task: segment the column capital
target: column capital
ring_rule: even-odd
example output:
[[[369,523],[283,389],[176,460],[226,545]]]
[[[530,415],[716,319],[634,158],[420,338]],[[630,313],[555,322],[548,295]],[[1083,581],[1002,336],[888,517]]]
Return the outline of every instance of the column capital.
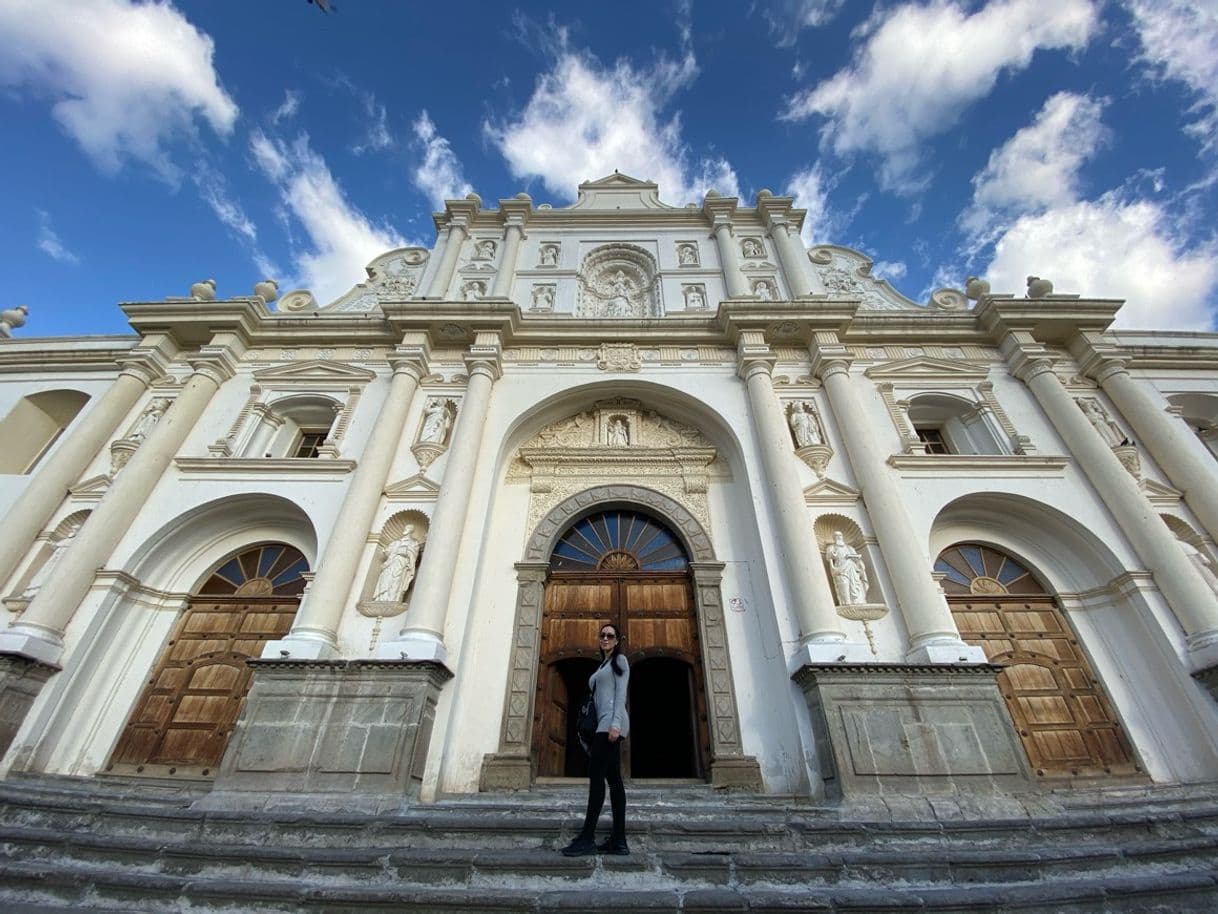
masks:
[[[430,339],[426,331],[406,331],[401,341],[389,354],[388,361],[395,374],[408,373],[413,375],[416,380],[420,380],[429,373],[430,349]]]
[[[738,199],[734,197],[723,197],[712,191],[705,196],[702,209],[703,213],[712,225],[712,234],[721,227],[726,226],[730,228],[738,205]]]
[[[514,565],[517,575],[517,579],[519,584],[543,584],[549,572],[549,562],[519,562]]]
[[[1011,366],[1015,377],[1022,381],[1026,384],[1043,374],[1054,374],[1052,360],[1046,357],[1026,357]]]
[[[769,345],[765,341],[763,331],[746,330],[741,332],[737,345],[737,375],[746,381],[760,371],[770,376],[777,359]]]
[[[165,376],[173,359],[180,351],[178,346],[167,333],[149,333],[126,355],[118,360],[122,373],[133,377],[147,385],[158,378]]]
[[[477,373],[484,374],[494,382],[502,376],[502,337],[497,331],[478,331],[475,335],[475,339],[463,357],[471,377]]]
[[[1122,359],[1105,359],[1091,369],[1089,373],[1101,386],[1112,377],[1119,374],[1128,374],[1128,363]]]
[[[499,200],[500,213],[506,228],[517,228],[523,235],[524,227],[528,222],[532,214],[532,199],[528,194],[523,192],[512,198]]]

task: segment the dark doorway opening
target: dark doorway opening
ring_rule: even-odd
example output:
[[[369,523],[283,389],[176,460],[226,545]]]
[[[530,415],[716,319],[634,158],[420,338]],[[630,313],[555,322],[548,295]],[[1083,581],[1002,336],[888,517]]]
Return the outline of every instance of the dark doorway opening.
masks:
[[[575,729],[581,706],[589,694],[588,680],[597,668],[597,662],[591,659],[575,657],[555,662],[553,675],[561,680],[561,684],[555,691],[566,696],[564,723],[565,732],[562,741],[562,775],[568,777],[588,777],[588,758],[580,743]]]
[[[704,778],[696,742],[694,677],[691,665],[679,659],[664,657],[650,657],[639,661],[631,668],[630,709],[631,729],[628,741],[630,748],[630,775],[634,778]]]

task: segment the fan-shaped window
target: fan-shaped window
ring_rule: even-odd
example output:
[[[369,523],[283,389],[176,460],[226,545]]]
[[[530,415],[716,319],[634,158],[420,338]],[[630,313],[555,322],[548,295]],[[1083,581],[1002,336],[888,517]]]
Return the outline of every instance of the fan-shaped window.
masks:
[[[199,590],[200,595],[213,596],[223,595],[268,597],[275,596],[293,597],[302,594],[306,581],[302,575],[309,570],[307,561],[301,553],[292,547],[279,544],[268,544],[242,553],[232,558],[213,573]]]
[[[689,562],[683,547],[669,530],[645,515],[627,510],[618,510],[592,515],[576,523],[560,539],[553,552],[551,566],[554,571],[684,571]]]
[[[31,472],[40,460],[63,434],[91,397],[75,390],[54,390],[33,394],[20,400],[0,422],[0,440],[5,444],[0,450],[0,474],[23,474]]]
[[[982,405],[953,396],[938,394],[923,394],[913,398],[908,405],[908,416],[925,454],[1002,454],[1007,452],[988,423]]]

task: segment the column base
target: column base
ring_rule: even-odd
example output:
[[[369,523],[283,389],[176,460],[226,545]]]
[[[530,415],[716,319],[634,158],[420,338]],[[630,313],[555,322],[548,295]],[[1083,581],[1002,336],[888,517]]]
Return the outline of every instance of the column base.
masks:
[[[0,756],[7,752],[39,692],[51,676],[59,671],[59,667],[24,656],[8,654],[0,656]]]
[[[988,664],[936,665],[873,664],[805,666],[792,677],[802,690],[809,709],[821,773],[828,798],[847,801],[885,794],[932,795],[959,793],[996,795],[1026,792],[1034,788],[1030,768],[998,688],[997,677],[1003,667]]]
[[[1206,690],[1215,701],[1218,701],[1218,664],[1197,670],[1191,674]]]
[[[1186,639],[1187,649],[1186,660],[1191,670],[1197,672],[1203,672],[1218,664],[1218,631],[1208,631],[1191,635]]]
[[[54,667],[58,670],[64,647],[62,640],[43,633],[22,628],[19,623],[0,633],[0,654],[15,655]]]
[[[375,652],[375,658],[385,660],[408,660],[414,662],[432,662],[447,665],[447,649],[438,637],[426,633],[412,632],[401,634],[396,640],[380,643]]]
[[[295,636],[289,634],[286,638],[268,642],[264,645],[260,658],[265,660],[284,661],[335,660],[340,658],[340,652],[336,644],[319,638]]]
[[[869,647],[863,643],[842,640],[838,641],[812,641],[803,643],[788,660],[788,671],[793,673],[806,665],[820,665],[838,663],[860,664],[868,662],[872,657]]]
[[[334,661],[252,660],[253,682],[242,714],[217,773],[214,790],[196,805],[207,809],[285,807],[297,802],[312,807],[331,805],[347,809],[375,809],[404,798],[419,797],[439,693],[452,673],[435,663],[353,660]]]
[[[764,786],[759,764],[755,757],[743,755],[717,758],[711,764],[711,785],[716,788],[761,793]]]
[[[959,640],[924,643],[911,649],[905,655],[905,661],[910,664],[919,665],[927,664],[938,665],[977,664],[988,664],[988,659],[981,647],[968,644]]]
[[[484,756],[479,786],[480,792],[519,791],[530,789],[532,782],[532,760],[526,756],[493,753]]]

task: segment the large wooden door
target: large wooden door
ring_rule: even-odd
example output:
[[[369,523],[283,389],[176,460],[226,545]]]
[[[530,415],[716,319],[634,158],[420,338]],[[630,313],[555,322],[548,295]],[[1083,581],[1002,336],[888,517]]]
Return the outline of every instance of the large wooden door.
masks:
[[[149,678],[107,767],[108,772],[153,775],[210,775],[219,764],[249,688],[252,674],[245,660],[259,655],[266,641],[282,638],[289,631],[306,580],[300,575],[309,569],[305,558],[292,547],[270,544],[249,549],[224,563],[190,601]]]
[[[704,778],[709,768],[709,734],[706,724],[705,692],[695,605],[687,560],[678,540],[662,525],[638,512],[623,510],[594,515],[577,523],[560,538],[551,560],[551,572],[545,591],[534,731],[535,757],[539,776],[562,776],[581,770],[582,751],[571,737],[571,717],[587,695],[587,678],[599,654],[596,637],[603,622],[614,622],[625,635],[623,649],[632,666],[631,710],[633,723],[638,701],[647,701],[646,720],[661,722],[632,735],[624,744],[623,771],[631,773],[635,758],[646,771],[660,770],[654,760],[660,756],[682,760],[671,776]],[[677,696],[664,689],[641,694],[634,686],[641,681],[672,682],[681,677],[683,683]],[[647,663],[659,658],[684,669],[648,676]],[[556,682],[566,671],[562,687]]]
[[[959,544],[942,552],[935,566],[944,576],[944,591],[963,640],[982,647],[991,662],[1005,666],[998,679],[1006,705],[1032,765],[1039,777],[1052,778],[1130,775],[1140,770],[1129,742],[1102,687],[1057,603],[1024,566],[1008,555],[980,544]]]

